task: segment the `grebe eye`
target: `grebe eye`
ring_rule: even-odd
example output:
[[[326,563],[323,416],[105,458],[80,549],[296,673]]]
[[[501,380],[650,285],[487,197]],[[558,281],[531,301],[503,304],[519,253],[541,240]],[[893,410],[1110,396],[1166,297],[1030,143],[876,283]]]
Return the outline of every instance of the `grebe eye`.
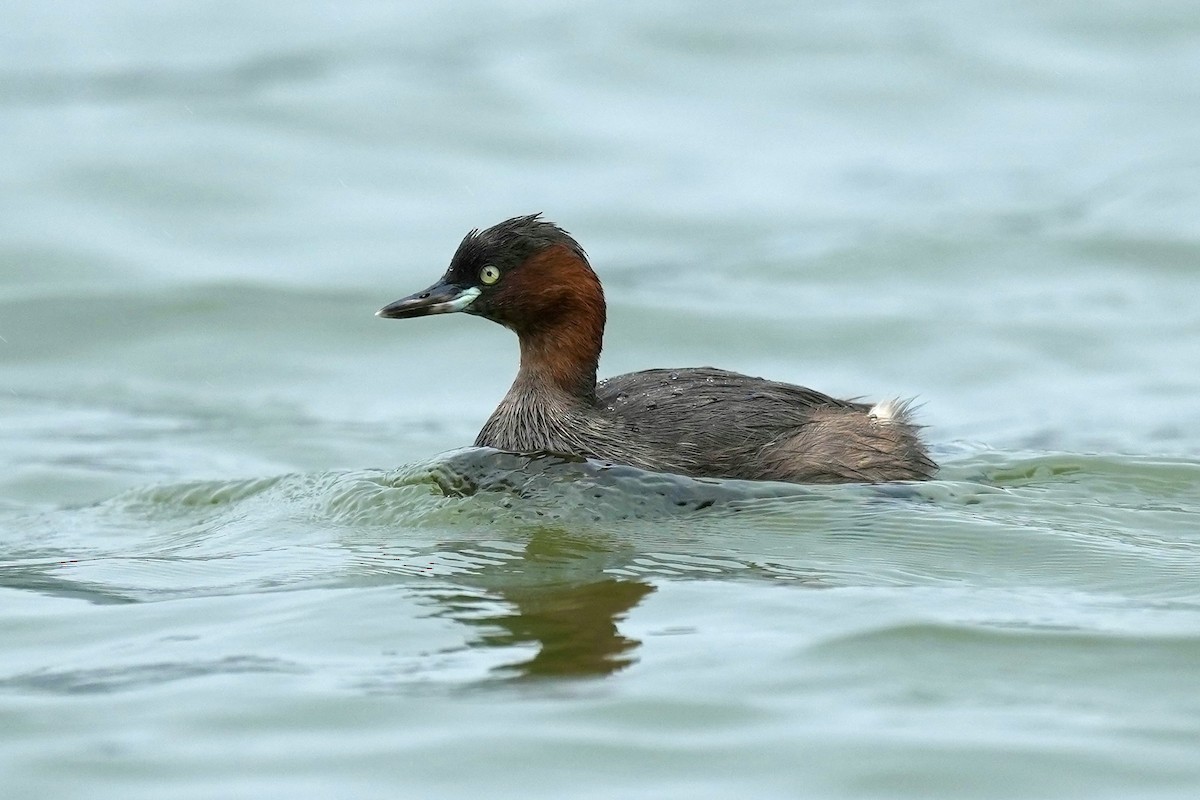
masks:
[[[482,268],[479,275],[481,282],[486,285],[490,285],[494,284],[499,280],[501,273],[497,267],[491,265],[487,265]]]

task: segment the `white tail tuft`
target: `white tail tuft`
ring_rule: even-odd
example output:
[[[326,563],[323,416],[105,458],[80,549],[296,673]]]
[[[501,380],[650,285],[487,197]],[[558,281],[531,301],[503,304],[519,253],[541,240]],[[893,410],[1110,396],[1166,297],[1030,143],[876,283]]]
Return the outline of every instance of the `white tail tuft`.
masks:
[[[890,399],[875,404],[868,410],[868,416],[883,424],[900,423],[907,423],[910,412],[911,401],[906,401],[898,399]]]

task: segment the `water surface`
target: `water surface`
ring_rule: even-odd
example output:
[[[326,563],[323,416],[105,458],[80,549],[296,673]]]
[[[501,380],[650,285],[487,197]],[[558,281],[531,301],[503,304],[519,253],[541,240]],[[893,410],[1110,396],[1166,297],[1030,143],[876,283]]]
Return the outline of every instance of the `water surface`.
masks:
[[[767,3],[736,7],[486,4],[78,3],[5,5],[0,21],[0,635],[0,783],[4,797],[1194,797],[1200,789],[1200,432],[1200,155],[1200,13],[1193,4]],[[464,450],[516,372],[516,341],[500,327],[462,316],[389,323],[371,316],[381,305],[431,283],[468,229],[539,210],[582,241],[605,284],[611,316],[601,372],[707,364],[804,384],[838,396],[916,396],[943,473],[924,485],[812,487],[697,481],[575,460]]]

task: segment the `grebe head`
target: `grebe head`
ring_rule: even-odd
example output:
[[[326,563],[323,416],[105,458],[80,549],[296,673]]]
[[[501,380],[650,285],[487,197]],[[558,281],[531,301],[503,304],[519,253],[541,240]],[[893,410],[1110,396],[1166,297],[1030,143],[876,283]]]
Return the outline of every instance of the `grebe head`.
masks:
[[[591,328],[598,322],[602,333],[604,320],[603,292],[581,246],[565,231],[535,214],[507,220],[485,230],[473,230],[463,239],[442,278],[428,289],[396,301],[377,311],[377,317],[402,319],[461,311],[496,321],[524,337],[570,324]]]

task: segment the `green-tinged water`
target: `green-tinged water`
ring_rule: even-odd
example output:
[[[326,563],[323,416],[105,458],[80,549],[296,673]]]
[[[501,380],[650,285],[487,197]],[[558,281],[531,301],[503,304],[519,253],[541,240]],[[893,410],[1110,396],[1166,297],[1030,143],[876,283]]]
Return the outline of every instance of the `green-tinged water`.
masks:
[[[1192,798],[1200,795],[1200,125],[1200,8],[1193,3],[658,4],[100,3],[78,1],[0,7],[0,798],[30,798]],[[942,473],[929,484],[821,487],[700,481],[565,458],[464,449],[506,389],[518,361],[511,333],[467,315],[396,322],[373,318],[375,309],[436,279],[467,229],[540,210],[582,241],[605,285],[611,310],[601,373],[710,364],[856,397],[916,396]]]

